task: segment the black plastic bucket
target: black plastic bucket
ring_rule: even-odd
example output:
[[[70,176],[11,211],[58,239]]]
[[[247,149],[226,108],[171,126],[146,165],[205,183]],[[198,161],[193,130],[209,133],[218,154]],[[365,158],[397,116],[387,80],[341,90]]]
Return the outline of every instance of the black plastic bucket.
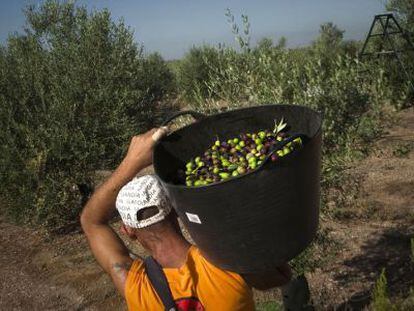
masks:
[[[221,268],[241,273],[255,273],[273,270],[276,266],[293,258],[306,248],[315,236],[318,225],[320,197],[320,162],[322,133],[321,128],[322,119],[320,114],[309,108],[296,105],[264,105],[240,109],[208,116],[193,112],[182,112],[177,115],[189,113],[199,121],[180,129],[163,138],[154,149],[153,161],[155,172],[167,192],[178,214],[195,242],[209,261]],[[221,141],[232,138],[241,133],[250,132],[273,128],[275,119],[279,120],[283,117],[291,127],[290,132],[306,134],[308,141],[302,148],[275,162],[267,161],[254,172],[221,182],[199,187],[189,187],[173,183],[178,169],[184,167],[187,161],[203,153],[218,136]],[[165,122],[171,121],[176,115]]]

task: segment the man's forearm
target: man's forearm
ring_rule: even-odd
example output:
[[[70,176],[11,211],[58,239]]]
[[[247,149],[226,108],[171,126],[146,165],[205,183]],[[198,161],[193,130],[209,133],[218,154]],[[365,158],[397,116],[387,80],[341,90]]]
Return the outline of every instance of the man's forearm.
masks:
[[[127,183],[134,178],[139,171],[144,168],[142,163],[139,161],[129,161],[125,159],[112,174],[97,190],[89,200],[82,213],[81,221],[84,231],[90,225],[106,224],[112,218],[115,211],[115,204],[116,198],[121,188]]]

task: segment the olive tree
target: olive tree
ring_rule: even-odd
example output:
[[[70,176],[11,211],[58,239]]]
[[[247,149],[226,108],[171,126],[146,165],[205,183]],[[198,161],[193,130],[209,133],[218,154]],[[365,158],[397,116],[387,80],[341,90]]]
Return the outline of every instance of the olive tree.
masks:
[[[5,46],[0,51],[0,124],[2,131],[0,148],[2,173],[0,177],[1,188],[0,195],[7,204],[7,211],[18,220],[39,222],[55,226],[76,220],[81,207],[76,184],[91,182],[97,169],[111,169],[121,158],[130,137],[155,125],[159,117],[160,104],[173,87],[172,75],[160,55],[145,56],[142,45],[135,44],[132,31],[121,21],[113,21],[108,10],[88,12],[86,8],[73,3],[48,0],[39,7],[29,6],[25,9],[26,25],[24,33],[10,36]]]

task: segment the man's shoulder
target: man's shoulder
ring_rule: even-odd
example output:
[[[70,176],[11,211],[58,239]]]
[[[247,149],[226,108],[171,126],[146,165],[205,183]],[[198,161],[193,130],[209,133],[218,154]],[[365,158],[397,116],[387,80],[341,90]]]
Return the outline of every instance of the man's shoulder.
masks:
[[[227,270],[222,268],[218,265],[210,261],[197,246],[192,246],[189,253],[193,259],[196,265],[200,265],[203,266],[203,269],[199,269],[199,273],[200,272],[204,270],[208,270],[213,273],[213,275],[219,276],[222,278],[228,278],[235,279],[239,282],[244,283],[244,280],[239,273]]]

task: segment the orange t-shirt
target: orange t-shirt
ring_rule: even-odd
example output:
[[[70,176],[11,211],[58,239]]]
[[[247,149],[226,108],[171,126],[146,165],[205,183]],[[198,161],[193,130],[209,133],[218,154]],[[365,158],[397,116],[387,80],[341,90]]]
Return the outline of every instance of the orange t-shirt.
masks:
[[[244,310],[242,311],[254,310],[254,305],[252,292],[241,276],[235,273],[219,269],[207,261],[200,253],[199,249],[192,245],[189,250],[185,264],[179,268],[165,268],[163,269],[168,281],[173,297],[176,302],[183,298],[187,298],[194,297],[198,299],[206,311],[229,311]],[[131,267],[126,281],[125,290],[125,297],[129,310],[164,310],[164,306],[152,286],[146,274],[143,261],[139,260],[135,260]]]

